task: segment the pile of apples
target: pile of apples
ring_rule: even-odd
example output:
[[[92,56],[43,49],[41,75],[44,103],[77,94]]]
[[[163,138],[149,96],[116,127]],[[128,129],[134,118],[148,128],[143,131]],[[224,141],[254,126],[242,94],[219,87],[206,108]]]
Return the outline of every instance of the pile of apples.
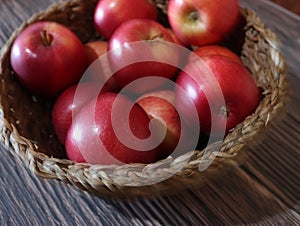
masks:
[[[94,12],[94,22],[95,28],[102,38],[83,44],[76,35],[66,27],[58,23],[49,21],[37,22],[29,26],[20,33],[14,42],[11,51],[11,63],[14,73],[23,85],[34,95],[53,102],[52,121],[59,141],[64,145],[68,158],[76,162],[86,162],[92,164],[152,163],[173,154],[175,150],[178,155],[197,147],[200,141],[210,136],[222,137],[233,129],[249,115],[254,112],[262,96],[260,89],[238,55],[229,48],[221,45],[237,27],[241,20],[239,0],[168,0],[167,15],[168,26],[159,22],[159,11],[154,2],[149,0],[99,0]]]

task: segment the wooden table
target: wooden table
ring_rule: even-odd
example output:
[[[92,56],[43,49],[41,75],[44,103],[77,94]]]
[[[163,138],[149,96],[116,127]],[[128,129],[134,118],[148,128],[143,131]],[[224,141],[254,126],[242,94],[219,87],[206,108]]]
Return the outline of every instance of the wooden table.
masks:
[[[300,225],[300,146],[299,142],[300,136],[300,66],[300,17],[290,13],[282,8],[273,4],[266,0],[241,0],[242,5],[251,7],[279,37],[283,45],[283,51],[288,61],[291,96],[291,100],[287,107],[286,113],[282,120],[272,125],[265,140],[256,148],[248,148],[250,155],[243,164],[232,169],[221,178],[213,179],[203,187],[196,191],[187,191],[177,196],[159,197],[150,200],[142,199],[130,202],[115,199],[111,200],[101,199],[71,186],[55,180],[47,180],[34,176],[24,165],[21,161],[13,156],[5,149],[0,148],[0,225],[183,225],[260,224]],[[0,4],[0,47],[6,42],[13,30],[17,28],[21,22],[36,12],[46,8],[51,3],[60,1],[58,0],[23,1],[19,0],[2,0]],[[296,13],[300,14],[300,0],[272,0],[277,3]]]
[[[295,13],[296,14],[300,15],[300,1],[296,0],[269,0],[271,1],[278,4],[283,7]]]

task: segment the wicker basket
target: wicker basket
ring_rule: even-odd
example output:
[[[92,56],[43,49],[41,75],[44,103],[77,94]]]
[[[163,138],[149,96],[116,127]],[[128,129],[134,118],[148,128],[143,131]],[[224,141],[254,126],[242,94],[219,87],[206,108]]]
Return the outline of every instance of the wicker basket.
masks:
[[[258,84],[263,90],[264,97],[253,115],[249,116],[230,133],[226,136],[222,143],[215,143],[210,145],[204,150],[192,151],[175,159],[169,157],[156,163],[146,165],[142,164],[132,164],[121,166],[111,166],[79,164],[66,159],[65,151],[56,138],[51,122],[51,103],[42,102],[32,96],[20,86],[11,69],[9,59],[9,55],[12,43],[21,30],[34,22],[42,20],[50,20],[64,24],[76,33],[80,38],[84,42],[98,38],[93,25],[93,13],[97,0],[72,0],[51,6],[46,10],[33,16],[13,33],[6,45],[1,49],[0,62],[1,83],[0,92],[0,105],[1,143],[9,151],[22,159],[32,172],[40,176],[51,179],[57,179],[71,183],[83,189],[102,196],[120,196],[127,197],[146,196],[171,192],[181,188],[198,186],[214,175],[220,174],[222,168],[229,165],[239,163],[239,159],[246,154],[243,150],[245,145],[252,145],[264,132],[266,126],[277,117],[279,112],[283,109],[285,98],[287,94],[286,66],[284,58],[280,51],[278,39],[273,32],[266,28],[254,12],[248,9],[241,9],[246,23],[242,30],[244,35],[237,37],[243,42],[241,56],[246,66],[252,73]],[[165,1],[156,1],[161,13],[160,19],[163,23],[167,20],[164,14]],[[208,162],[203,160],[203,153],[210,153],[205,159],[215,159],[205,171],[198,170]],[[159,183],[151,183],[159,178],[164,179]],[[186,159],[190,159],[186,165]],[[220,152],[217,147],[221,147]]]

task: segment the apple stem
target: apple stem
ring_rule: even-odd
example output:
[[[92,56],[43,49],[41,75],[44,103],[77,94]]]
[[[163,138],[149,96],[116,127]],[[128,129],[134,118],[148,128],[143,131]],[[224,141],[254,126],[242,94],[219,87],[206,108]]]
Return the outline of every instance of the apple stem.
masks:
[[[43,40],[44,46],[51,46],[53,41],[53,37],[50,33],[45,30],[43,30],[42,29],[41,34]]]

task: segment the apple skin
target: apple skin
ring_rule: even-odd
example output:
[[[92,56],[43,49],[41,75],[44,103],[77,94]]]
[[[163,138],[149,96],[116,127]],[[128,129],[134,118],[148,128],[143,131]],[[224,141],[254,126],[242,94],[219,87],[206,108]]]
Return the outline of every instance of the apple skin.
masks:
[[[182,114],[177,110],[175,101],[176,95],[174,89],[161,89],[163,90],[158,90],[144,94],[137,99],[137,103],[144,109],[151,119],[155,119],[159,121],[162,129],[166,129],[166,134],[162,142],[158,147],[159,153],[159,159],[164,159],[171,155],[171,156],[175,158],[186,153],[186,152],[195,150],[196,147],[200,147],[206,140],[204,135],[199,133],[196,128],[189,127],[182,119]]]
[[[69,86],[77,83],[86,69],[87,65],[86,55],[83,43],[78,38],[72,31],[60,24],[53,22],[46,22],[37,22],[24,29],[17,37],[12,46],[10,58],[11,65],[18,78],[23,85],[35,95],[48,99],[55,99],[63,90]]]
[[[162,126],[166,127],[167,131],[166,137],[158,148],[160,153],[160,159],[163,159],[170,155],[175,149],[179,141],[181,133],[181,124],[180,117],[176,109],[175,104],[175,92],[172,90],[160,90],[147,93],[138,98],[137,103],[143,108],[150,118],[154,118],[158,120],[162,123]]]
[[[97,83],[89,82],[85,82],[87,83],[82,83],[72,86],[68,88],[58,97],[53,106],[52,111],[52,122],[57,136],[60,142],[64,145],[67,132],[72,122],[72,118],[76,115],[81,108],[99,94],[100,92],[103,93],[109,90],[104,86],[102,90]]]
[[[158,152],[156,148],[150,150],[142,147],[142,151],[127,146],[120,141],[116,135],[112,122],[112,117],[117,117],[117,124],[115,128],[120,128],[122,138],[128,139],[130,144],[135,143],[132,139],[132,135],[141,139],[147,139],[151,134],[149,127],[150,119],[144,110],[137,104],[132,103],[132,101],[124,95],[108,92],[98,96],[82,108],[77,114],[67,134],[65,145],[68,158],[76,162],[86,162],[92,164],[115,164],[117,165],[131,163],[148,163],[155,162],[158,157]],[[113,104],[118,98],[117,110],[114,112],[118,115],[112,115]],[[131,106],[129,116],[123,116],[123,110]],[[125,123],[129,123],[129,129],[132,131],[123,130]],[[101,145],[101,140],[103,145]]]
[[[240,15],[239,0],[213,0],[215,1],[207,0],[169,0],[167,8],[167,13],[170,24],[175,33],[183,42],[193,46],[199,46],[219,43],[225,40],[227,36],[235,29],[240,19]]]
[[[202,58],[203,64],[196,64],[197,60],[189,63],[184,70],[179,75],[176,82],[185,92],[178,92],[176,88],[176,106],[181,110],[184,117],[189,118],[191,103],[195,106],[197,110],[201,129],[201,133],[214,136],[221,136],[226,134],[249,115],[254,112],[261,99],[262,95],[260,89],[258,88],[254,79],[250,73],[244,66],[225,57],[220,55],[212,55]],[[215,130],[211,132],[212,124],[212,119],[215,124]],[[216,85],[220,87],[222,93],[218,92]],[[209,103],[207,96],[211,97],[211,107]],[[207,68],[210,69],[211,73],[207,73]],[[210,77],[214,75],[215,80]],[[189,124],[195,123],[190,121]],[[223,105],[225,100],[225,106]]]
[[[176,48],[170,47],[167,42],[175,44],[174,40],[167,29],[157,22],[149,19],[134,19],[123,23],[114,33],[109,40],[109,61],[112,68],[122,68],[113,75],[116,82],[122,88],[126,86],[130,83],[138,79],[146,77],[155,76],[165,78],[172,81],[178,71],[177,66],[180,62],[180,57]],[[130,92],[137,94],[141,94],[155,90],[164,85],[162,82],[154,82],[152,83],[146,83],[141,86],[137,86],[128,90]],[[140,41],[144,41],[142,46],[139,49],[135,43]],[[146,61],[138,60],[147,58],[155,60]],[[131,62],[127,64],[124,62]]]
[[[220,55],[225,56],[238,63],[243,64],[243,63],[240,57],[234,52],[226,47],[218,45],[207,45],[205,46],[197,47],[197,48],[193,50],[193,54],[191,54],[189,58],[189,62],[198,59],[198,57],[200,58],[211,55]]]
[[[174,43],[175,43],[184,47],[189,48],[190,48],[190,46],[180,40],[175,33],[171,28],[165,28],[168,30],[172,37],[174,41]]]
[[[97,5],[94,14],[94,22],[96,30],[104,37],[107,39],[109,39],[115,30],[124,22],[131,19],[139,18],[156,20],[158,16],[158,11],[154,2],[150,0],[138,0],[140,1],[132,0],[100,0]]]
[[[96,82],[103,84],[105,83],[105,86],[111,91],[117,92],[120,88],[119,87],[110,73],[108,73],[110,70],[110,65],[107,58],[108,45],[108,41],[98,40],[96,41],[92,41],[85,44],[86,53],[87,55],[88,64],[90,67],[93,63],[93,68],[92,70],[87,72],[85,80],[87,81]],[[97,60],[100,58],[101,56],[101,60]]]
[[[100,40],[96,40],[98,41],[92,41],[85,44],[86,53],[87,57],[87,63],[89,67],[99,56],[100,56],[106,53],[108,49],[108,42],[106,41]]]

